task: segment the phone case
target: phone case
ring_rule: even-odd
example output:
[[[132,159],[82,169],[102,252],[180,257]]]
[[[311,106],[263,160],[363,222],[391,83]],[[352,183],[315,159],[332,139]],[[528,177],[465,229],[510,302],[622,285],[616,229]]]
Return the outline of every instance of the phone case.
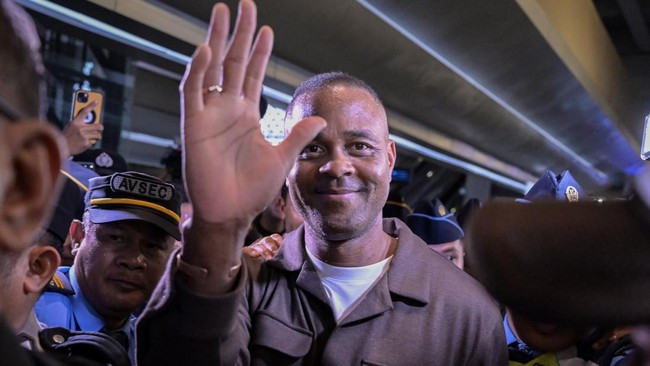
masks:
[[[100,91],[76,90],[73,95],[72,112],[72,118],[76,117],[82,109],[94,101],[98,102],[91,112],[87,116],[84,122],[87,123],[100,123],[102,120],[104,95]]]

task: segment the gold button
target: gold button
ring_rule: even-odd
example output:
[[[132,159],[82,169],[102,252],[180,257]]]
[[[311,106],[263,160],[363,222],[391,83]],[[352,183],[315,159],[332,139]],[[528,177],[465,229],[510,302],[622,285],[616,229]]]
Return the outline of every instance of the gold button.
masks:
[[[52,338],[55,343],[60,344],[64,342],[65,340],[64,336],[63,336],[59,334],[54,334]]]

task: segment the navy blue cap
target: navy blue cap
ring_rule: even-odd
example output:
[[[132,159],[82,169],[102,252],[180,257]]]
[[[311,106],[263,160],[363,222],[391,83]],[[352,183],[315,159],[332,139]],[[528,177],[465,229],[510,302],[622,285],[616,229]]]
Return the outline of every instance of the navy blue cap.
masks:
[[[64,184],[51,218],[45,229],[55,236],[60,242],[61,248],[68,235],[71,222],[75,219],[81,219],[84,209],[84,196],[85,192],[81,187],[65,174],[61,174],[64,175]]]
[[[556,175],[551,170],[547,170],[529,190],[525,195],[523,199],[517,199],[516,202],[529,203],[541,200],[553,200],[560,201],[577,202],[587,197],[583,189],[572,176],[568,170],[563,171],[560,175]]]
[[[454,217],[453,213],[448,212],[444,205],[437,199],[432,202],[427,202],[416,207],[415,212],[407,216],[406,223],[411,230],[429,245],[441,244],[455,241],[463,237],[464,233]]]
[[[91,163],[93,164],[93,170],[101,176],[110,175],[119,172],[124,172],[128,170],[128,166],[123,156],[119,153],[103,149],[89,149],[77,155],[73,156],[73,161]]]
[[[98,224],[126,220],[142,220],[156,225],[178,240],[182,237],[179,229],[181,196],[174,186],[148,174],[130,171],[91,179],[88,192],[85,197],[85,207],[89,214],[91,222]]]

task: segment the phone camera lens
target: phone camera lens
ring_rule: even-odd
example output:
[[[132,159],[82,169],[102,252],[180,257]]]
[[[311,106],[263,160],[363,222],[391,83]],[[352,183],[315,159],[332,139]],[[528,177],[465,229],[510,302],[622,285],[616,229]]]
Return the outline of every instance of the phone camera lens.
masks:
[[[83,93],[78,93],[77,98],[78,102],[82,103],[86,103],[88,101],[88,97],[89,97],[88,93],[82,92]]]

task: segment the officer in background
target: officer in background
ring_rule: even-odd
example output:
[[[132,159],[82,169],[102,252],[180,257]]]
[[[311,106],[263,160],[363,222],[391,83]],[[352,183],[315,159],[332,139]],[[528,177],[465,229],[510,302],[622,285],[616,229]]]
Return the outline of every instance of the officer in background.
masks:
[[[128,165],[124,157],[120,154],[116,152],[100,148],[98,149],[92,149],[86,150],[72,157],[73,161],[88,167],[96,172],[100,176],[110,175],[115,173],[128,171]]]
[[[522,365],[535,362],[541,365],[557,364],[558,360],[568,358],[575,358],[577,354],[576,342],[587,334],[588,328],[536,322],[506,307],[506,315],[504,319],[504,325],[509,352],[510,365]],[[552,200],[571,202],[576,202],[587,197],[582,188],[567,169],[558,175],[548,169],[529,190],[524,197],[515,201],[524,204],[532,204],[537,201]]]
[[[516,199],[517,202],[524,203],[530,203],[543,200],[552,200],[572,202],[577,202],[581,200],[587,200],[587,196],[583,189],[573,177],[567,169],[558,175],[550,170],[546,170],[538,180],[521,199]]]
[[[436,199],[432,202],[426,202],[416,207],[415,212],[406,217],[406,223],[412,231],[428,244],[429,248],[439,253],[449,259],[460,269],[464,269],[464,251],[463,246],[460,240],[464,235],[463,231],[452,213],[447,210],[440,200]]]
[[[528,206],[506,202],[487,203],[474,217],[469,232],[470,251],[478,278],[500,302],[528,317],[539,321],[591,326],[614,326],[622,324],[646,324],[635,329],[632,337],[640,348],[639,354],[628,356],[625,365],[650,365],[650,272],[647,267],[650,256],[650,165],[635,177],[633,197],[628,200],[568,204],[564,202],[537,202]],[[521,244],[521,238],[527,238],[526,246]],[[516,262],[519,266],[508,266],[509,262]],[[611,337],[616,340],[620,337],[615,334]]]
[[[160,277],[173,247],[174,239],[179,239],[180,197],[174,186],[146,174],[134,172],[126,172],[92,179],[85,200],[86,207],[82,222],[74,220],[70,228],[73,239],[74,266],[70,267],[60,267],[50,286],[37,302],[35,309],[38,320],[50,327],[63,327],[71,330],[96,331],[108,334],[120,342],[130,355],[134,355],[134,312],[148,300]]]
[[[567,363],[585,365],[610,365],[602,355],[605,349],[591,347],[604,335],[606,339],[615,334],[616,344],[609,345],[607,341],[598,347],[608,346],[607,353],[617,354],[618,360],[625,358],[632,350],[629,340],[620,341],[619,335],[624,333],[624,329],[602,329],[587,325],[576,326],[562,323],[539,321],[506,306],[506,314],[504,322],[511,366],[526,365],[534,365],[547,366]],[[558,175],[548,169],[530,189],[523,198],[515,200],[525,205],[537,205],[544,201],[554,201],[576,203],[589,200],[588,196],[580,185],[567,169]],[[529,245],[529,241],[522,238],[522,246]],[[564,306],[564,302],[558,302],[555,306],[560,307]],[[573,242],[567,241],[562,245],[571,246]],[[544,273],[553,270],[550,266]],[[540,297],[546,296],[540,292]]]

